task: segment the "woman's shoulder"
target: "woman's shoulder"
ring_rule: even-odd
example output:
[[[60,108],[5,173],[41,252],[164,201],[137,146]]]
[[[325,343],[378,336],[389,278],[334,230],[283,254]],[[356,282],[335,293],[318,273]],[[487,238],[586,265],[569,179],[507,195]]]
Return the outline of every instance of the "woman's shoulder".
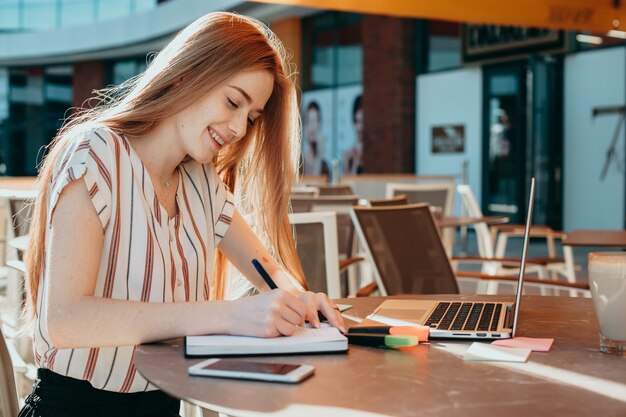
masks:
[[[83,143],[88,142],[95,146],[98,144],[107,146],[108,147],[114,146],[116,142],[118,143],[123,142],[123,134],[114,130],[107,126],[100,124],[91,124],[82,127],[76,131],[73,137],[73,142],[78,143]]]
[[[94,161],[100,169],[109,165],[114,158],[115,148],[120,146],[124,141],[119,134],[107,127],[102,125],[86,125],[75,128],[68,133],[65,144],[55,165],[55,172],[60,172],[67,168],[76,165],[88,165]]]

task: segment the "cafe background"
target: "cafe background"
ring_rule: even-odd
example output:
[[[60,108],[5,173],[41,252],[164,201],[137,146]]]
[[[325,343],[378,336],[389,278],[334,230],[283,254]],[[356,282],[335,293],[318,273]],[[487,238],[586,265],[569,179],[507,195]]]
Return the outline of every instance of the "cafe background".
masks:
[[[538,180],[535,222],[566,230],[577,228],[621,229],[626,225],[624,156],[626,150],[623,107],[626,100],[624,31],[611,34],[487,25],[351,13],[226,0],[118,0],[110,2],[91,0],[32,2],[17,0],[0,2],[0,146],[7,176],[35,175],[43,150],[72,107],[80,107],[95,89],[119,82],[144,70],[148,54],[159,50],[181,27],[210,10],[232,10],[254,16],[270,24],[292,53],[299,67],[299,81],[303,103],[317,95],[326,95],[323,124],[327,135],[326,158],[337,160],[355,137],[354,127],[350,118],[352,97],[362,93],[365,125],[363,173],[407,172],[421,174],[454,174],[460,183],[464,165],[467,179],[486,214],[504,214],[519,222],[522,217],[528,177],[533,172]],[[463,125],[463,147],[433,152],[433,129]]]

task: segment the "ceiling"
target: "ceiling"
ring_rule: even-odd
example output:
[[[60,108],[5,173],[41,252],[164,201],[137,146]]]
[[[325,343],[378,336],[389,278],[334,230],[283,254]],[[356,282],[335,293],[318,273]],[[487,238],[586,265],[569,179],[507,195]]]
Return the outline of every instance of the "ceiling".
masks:
[[[470,23],[507,25],[601,32],[606,32],[613,29],[626,30],[626,1],[622,0],[394,0],[390,1],[376,0],[252,0],[256,2],[297,6],[341,11],[402,17],[457,21]]]

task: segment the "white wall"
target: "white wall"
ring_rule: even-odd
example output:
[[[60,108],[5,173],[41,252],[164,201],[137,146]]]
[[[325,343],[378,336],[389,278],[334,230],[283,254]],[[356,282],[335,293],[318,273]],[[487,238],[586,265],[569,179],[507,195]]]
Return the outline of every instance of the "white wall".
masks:
[[[624,225],[624,129],[623,125],[617,144],[618,157],[622,164],[621,173],[614,161],[604,181],[600,180],[606,154],[611,142],[618,120],[618,114],[606,115],[592,117],[592,108],[599,106],[611,106],[624,105],[626,95],[625,84],[625,50],[621,47],[569,55],[565,60],[564,131],[564,231],[581,228],[596,229],[622,229]]]
[[[417,78],[417,102],[416,121],[417,125],[416,140],[416,173],[423,175],[457,175],[457,184],[461,181],[462,164],[464,160],[469,160],[469,183],[478,201],[481,201],[482,132],[482,71],[477,68],[470,68],[422,75]],[[459,153],[433,154],[431,148],[431,126],[448,125],[465,125],[465,152]],[[456,213],[460,213],[460,198],[455,193]]]

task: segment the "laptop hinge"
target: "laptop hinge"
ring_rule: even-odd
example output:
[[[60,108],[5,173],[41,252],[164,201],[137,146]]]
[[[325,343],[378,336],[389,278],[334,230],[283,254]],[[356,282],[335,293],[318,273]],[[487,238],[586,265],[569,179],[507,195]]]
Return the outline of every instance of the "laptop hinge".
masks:
[[[505,328],[509,328],[512,329],[515,310],[516,305],[515,304],[507,306],[504,324]]]

